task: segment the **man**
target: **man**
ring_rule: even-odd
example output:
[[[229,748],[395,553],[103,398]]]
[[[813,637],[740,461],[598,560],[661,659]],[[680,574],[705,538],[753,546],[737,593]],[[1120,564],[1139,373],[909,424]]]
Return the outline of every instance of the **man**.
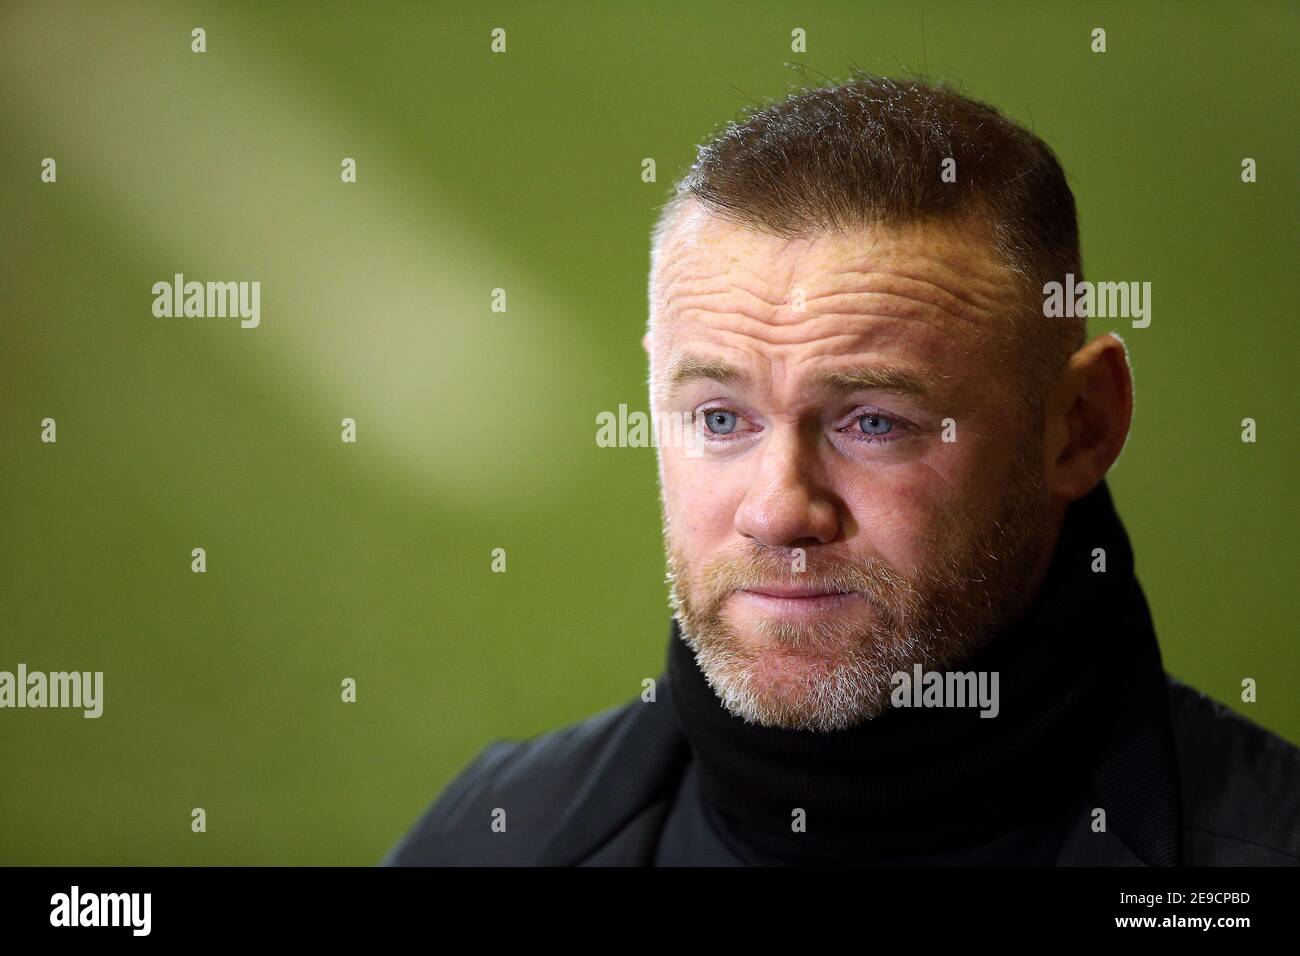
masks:
[[[454,780],[385,862],[404,864],[1271,864],[1300,862],[1300,751],[1165,674],[1126,535],[1103,480],[1126,442],[1134,399],[1126,351],[1113,334],[1087,341],[1084,318],[1045,318],[1044,286],[1082,275],[1074,201],[1056,157],[1042,141],[989,107],[942,87],[857,75],[847,84],[803,93],[755,112],[704,146],[655,228],[646,346],[655,418],[689,422],[691,442],[659,444],[659,473],[673,617],[667,665],[654,694],[530,741],[492,743]]]

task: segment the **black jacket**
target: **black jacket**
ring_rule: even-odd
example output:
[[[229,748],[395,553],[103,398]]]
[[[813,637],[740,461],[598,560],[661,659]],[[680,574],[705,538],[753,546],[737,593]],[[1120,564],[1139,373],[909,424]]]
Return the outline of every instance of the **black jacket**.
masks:
[[[1055,865],[1283,865],[1300,863],[1300,750],[1163,672],[1145,604],[1131,572],[1131,553],[1104,483],[1073,508],[1067,526],[1087,529],[1087,542],[1095,540],[1097,526],[1111,526],[1116,560],[1136,600],[1126,611],[1114,609],[1124,601],[1105,601],[1091,629],[1108,626],[1149,641],[1151,649],[1127,699],[1113,701],[1119,718],[1089,760],[1090,785],[1064,815],[1066,834],[1055,856]],[[673,689],[667,671],[659,677],[655,702],[633,701],[531,740],[492,742],[458,775],[384,859],[383,865],[649,865],[693,752],[671,703]],[[1100,834],[1089,826],[1091,806],[1105,806],[1113,824]],[[493,813],[509,807],[507,832],[493,830]],[[1064,529],[1057,553],[1074,546]]]

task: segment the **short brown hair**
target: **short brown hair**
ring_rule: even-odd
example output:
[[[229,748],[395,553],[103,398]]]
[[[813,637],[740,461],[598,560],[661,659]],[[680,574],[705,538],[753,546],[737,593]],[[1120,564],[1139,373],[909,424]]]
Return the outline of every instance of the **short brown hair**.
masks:
[[[1045,319],[1042,310],[1044,284],[1071,274],[1083,281],[1075,201],[1056,155],[1038,136],[1002,115],[997,109],[944,85],[914,78],[894,79],[853,71],[851,80],[833,86],[803,90],[785,99],[747,109],[699,148],[695,162],[674,187],[655,224],[652,243],[656,251],[681,207],[692,197],[720,218],[788,239],[876,224],[902,224],[932,220],[966,221],[984,224],[1002,260],[1016,277],[1024,295],[1011,316],[1028,370],[1026,395],[1036,406],[1070,354],[1086,341],[1085,319]],[[947,159],[955,161],[956,182],[940,178]]]

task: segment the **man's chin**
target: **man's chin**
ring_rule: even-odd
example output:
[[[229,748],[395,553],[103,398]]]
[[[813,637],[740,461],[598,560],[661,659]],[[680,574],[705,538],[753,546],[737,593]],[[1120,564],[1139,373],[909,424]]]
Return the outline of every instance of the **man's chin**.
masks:
[[[700,664],[729,711],[747,720],[769,726],[822,730],[838,729],[879,714],[887,697],[888,682],[882,676],[870,648],[872,622],[870,615],[841,616],[830,621],[763,617],[753,618],[737,613],[723,613],[723,626],[706,628],[699,642]]]
[[[705,655],[704,668],[727,709],[737,717],[766,726],[823,731],[837,730],[879,715],[888,699],[877,680],[861,667],[820,650],[778,647],[753,656],[734,657],[729,655],[709,661]]]

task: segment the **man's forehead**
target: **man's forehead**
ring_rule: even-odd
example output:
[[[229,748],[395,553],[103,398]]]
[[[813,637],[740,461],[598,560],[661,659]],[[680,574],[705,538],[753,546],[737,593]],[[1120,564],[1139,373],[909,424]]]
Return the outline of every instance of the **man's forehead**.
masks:
[[[667,400],[694,381],[724,382],[742,389],[774,387],[807,397],[827,393],[827,388],[881,388],[918,395],[932,402],[949,398],[958,382],[972,376],[982,379],[1004,365],[1015,338],[1009,316],[1016,309],[1019,286],[992,248],[991,240],[979,226],[952,222],[864,227],[860,230],[789,239],[775,237],[695,211],[665,238],[657,263],[657,309],[651,319],[652,381],[658,400]]]
[[[1017,290],[1013,278],[997,256],[985,229],[971,222],[936,222],[874,225],[845,232],[822,232],[808,237],[782,238],[722,219],[694,203],[682,211],[656,254],[652,279],[651,326],[689,318],[693,309],[720,311],[735,309],[771,324],[797,324],[810,315],[881,308],[886,315],[933,312],[932,319],[983,322],[1011,310]]]

